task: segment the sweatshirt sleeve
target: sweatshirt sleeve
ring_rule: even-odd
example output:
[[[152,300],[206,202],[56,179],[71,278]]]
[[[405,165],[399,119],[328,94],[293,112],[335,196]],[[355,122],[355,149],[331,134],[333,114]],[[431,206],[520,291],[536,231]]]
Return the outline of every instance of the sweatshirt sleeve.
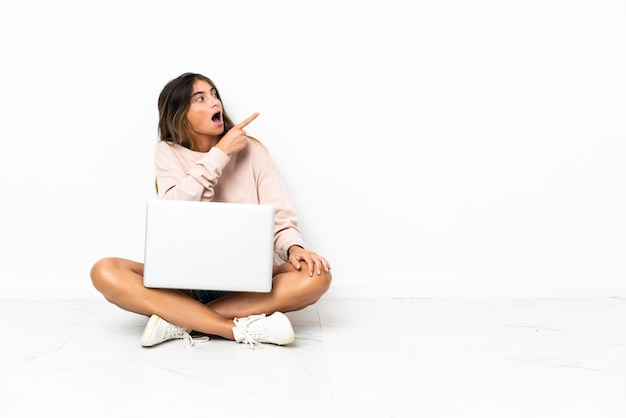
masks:
[[[274,246],[276,254],[284,261],[288,260],[287,252],[291,246],[296,245],[306,249],[308,248],[302,237],[298,225],[298,217],[284,184],[281,179],[267,150],[264,146],[259,144],[261,159],[262,157],[264,169],[258,183],[259,203],[273,205],[275,212],[275,223]]]
[[[224,168],[231,159],[218,148],[214,147],[194,164],[189,168],[184,157],[176,150],[175,146],[164,141],[160,141],[157,145],[155,153],[155,171],[159,198],[174,200],[213,200],[215,189]]]

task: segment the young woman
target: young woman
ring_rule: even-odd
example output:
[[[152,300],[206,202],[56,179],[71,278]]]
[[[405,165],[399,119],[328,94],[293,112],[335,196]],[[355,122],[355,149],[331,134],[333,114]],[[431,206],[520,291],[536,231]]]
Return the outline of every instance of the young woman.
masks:
[[[297,226],[297,216],[266,148],[257,140],[247,136],[244,128],[257,117],[257,112],[235,126],[226,113],[216,86],[209,78],[200,74],[185,73],[166,84],[158,99],[160,140],[156,145],[155,162],[158,197],[164,199],[270,204],[275,208],[274,248],[276,255],[285,263],[273,265],[273,287],[271,293],[223,292],[192,290],[155,289],[143,287],[143,264],[131,260],[109,257],[97,261],[91,269],[91,278],[94,286],[107,300],[125,310],[150,317],[142,335],[141,344],[146,347],[176,338],[183,339],[192,344],[189,334],[192,330],[249,344],[268,343],[283,345],[291,343],[294,338],[293,326],[283,313],[302,309],[316,302],[329,288],[331,281],[330,265],[325,258],[308,249]]]

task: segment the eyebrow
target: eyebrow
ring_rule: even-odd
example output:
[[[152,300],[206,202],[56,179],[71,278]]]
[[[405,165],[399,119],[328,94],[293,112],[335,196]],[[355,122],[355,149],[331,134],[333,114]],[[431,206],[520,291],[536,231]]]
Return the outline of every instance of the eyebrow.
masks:
[[[206,94],[206,92],[204,91],[200,91],[193,93],[191,97],[192,98],[197,95]],[[215,88],[211,88],[210,92],[216,92],[217,90]]]

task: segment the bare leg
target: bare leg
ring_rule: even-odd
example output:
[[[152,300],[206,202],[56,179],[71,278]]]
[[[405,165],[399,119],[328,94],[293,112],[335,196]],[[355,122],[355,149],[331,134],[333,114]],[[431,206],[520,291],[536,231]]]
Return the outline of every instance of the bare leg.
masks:
[[[234,339],[232,330],[233,324],[233,319],[225,318],[185,293],[177,290],[165,289],[151,289],[143,286],[143,264],[129,260],[117,258],[106,258],[96,262],[91,271],[91,277],[94,285],[104,296],[107,300],[125,310],[148,316],[155,314],[173,324],[186,328],[209,334],[221,336],[228,339]]]
[[[173,324],[189,329],[234,340],[232,329],[234,317],[241,318],[260,313],[272,314],[277,311],[284,312],[299,310],[314,303],[329,289],[332,275],[328,272],[310,277],[305,269],[300,272],[287,263],[274,268],[273,290],[269,293],[236,293],[205,305],[202,304],[184,292],[176,290],[147,288],[143,286],[143,264],[129,260],[117,258],[106,258],[96,262],[91,271],[91,276],[94,286],[103,294],[106,299],[125,310],[148,316],[155,314]]]
[[[297,270],[289,263],[274,267],[273,287],[271,293],[255,293],[245,292],[235,293],[224,298],[212,302],[207,305],[216,312],[227,318],[244,317],[250,315],[262,313],[271,314],[277,311],[288,312],[302,309],[316,302],[329,288],[331,281],[331,276],[330,272],[324,272],[320,275],[309,276],[305,268]]]

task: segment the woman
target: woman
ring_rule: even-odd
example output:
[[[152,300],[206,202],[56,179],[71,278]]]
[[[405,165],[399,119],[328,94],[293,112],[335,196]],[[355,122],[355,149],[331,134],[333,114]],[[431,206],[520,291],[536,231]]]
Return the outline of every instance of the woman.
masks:
[[[259,343],[288,344],[294,340],[293,326],[283,313],[302,309],[316,302],[329,288],[331,281],[330,265],[325,258],[309,250],[302,239],[297,226],[297,216],[268,152],[260,142],[247,136],[244,128],[257,117],[257,112],[235,126],[224,109],[218,90],[210,79],[200,74],[186,73],[168,82],[158,98],[160,140],[156,146],[155,163],[158,197],[166,199],[272,204],[275,210],[275,253],[285,263],[273,265],[273,287],[270,293],[220,292],[192,290],[155,289],[143,287],[143,264],[130,260],[112,257],[101,259],[92,267],[91,278],[95,287],[107,300],[123,309],[150,317],[142,335],[141,345],[147,347],[178,338],[193,344],[189,335],[192,330],[233,340],[254,346]]]

